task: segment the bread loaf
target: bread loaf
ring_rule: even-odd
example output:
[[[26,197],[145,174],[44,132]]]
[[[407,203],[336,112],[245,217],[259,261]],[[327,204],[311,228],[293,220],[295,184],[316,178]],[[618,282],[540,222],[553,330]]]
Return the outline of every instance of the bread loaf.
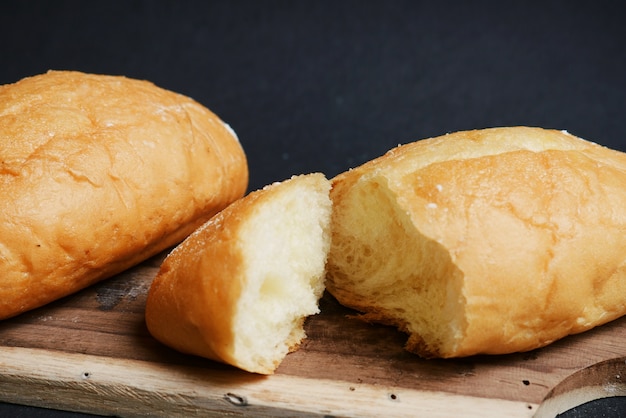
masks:
[[[425,357],[459,357],[482,353],[495,354],[532,350],[571,334],[579,333],[626,314],[626,154],[585,141],[565,132],[524,127],[510,127],[461,132],[419,141],[392,149],[386,155],[334,177],[331,197],[333,202],[332,241],[328,264],[327,288],[342,304],[361,311],[365,320],[394,325],[409,335],[406,349]]]
[[[305,318],[318,312],[318,302],[324,290],[325,263],[330,244],[330,216],[329,181],[320,173],[300,176],[265,187],[233,203],[196,231],[170,253],[163,263],[149,290],[146,307],[146,324],[151,334],[163,343],[179,351],[223,362],[253,373],[272,374],[289,352],[295,350],[305,336],[303,325]]]
[[[51,71],[0,88],[0,320],[53,301],[121,271],[179,242],[218,211],[245,193],[248,179],[247,163],[241,146],[232,130],[210,111],[191,99],[157,87],[151,83],[117,76],[96,75],[64,71]]]

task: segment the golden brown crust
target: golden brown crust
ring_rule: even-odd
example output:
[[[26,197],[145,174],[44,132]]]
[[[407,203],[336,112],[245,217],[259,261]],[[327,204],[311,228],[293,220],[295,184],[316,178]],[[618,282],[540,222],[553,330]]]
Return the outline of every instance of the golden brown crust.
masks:
[[[147,300],[145,316],[148,329],[157,340],[179,351],[229,363],[234,362],[233,353],[234,328],[232,324],[239,297],[245,284],[243,257],[239,243],[239,231],[246,219],[254,210],[255,203],[265,195],[257,191],[237,200],[199,228],[172,251],[164,261],[150,288]]]
[[[332,196],[334,204],[333,245],[329,258],[328,290],[341,302],[364,312],[373,312],[381,321],[405,328],[411,335],[406,348],[426,357],[452,357],[485,353],[496,354],[535,349],[570,334],[581,332],[626,314],[626,203],[626,154],[611,150],[558,131],[518,127],[462,132],[416,142],[394,149],[384,156],[334,178]],[[361,273],[357,264],[352,262],[368,246],[367,241],[352,241],[353,229],[346,227],[358,207],[356,192],[376,193],[375,189],[385,190],[379,194],[389,200],[380,206],[389,209],[398,225],[388,229],[403,232],[402,240],[373,247],[382,249],[385,268],[396,267],[379,278],[390,288],[396,279],[402,279],[399,294],[412,293],[416,297],[403,300],[408,313],[402,313],[370,288],[366,289],[359,284],[378,274],[376,268]],[[401,270],[413,258],[419,258],[414,276]],[[414,253],[406,254],[394,265],[394,252],[399,252],[410,247]],[[348,259],[345,249],[346,242],[358,249]],[[439,296],[438,302],[429,304],[426,297],[431,293]],[[384,296],[386,289],[375,290]],[[376,239],[388,239],[384,233]]]
[[[247,163],[241,146],[231,130],[214,114],[190,98],[159,88],[148,82],[120,77],[61,71],[53,71],[0,87],[0,211],[4,219],[0,226],[0,318],[7,318],[69,294],[119,272],[180,241],[215,213],[244,194],[248,181]]]

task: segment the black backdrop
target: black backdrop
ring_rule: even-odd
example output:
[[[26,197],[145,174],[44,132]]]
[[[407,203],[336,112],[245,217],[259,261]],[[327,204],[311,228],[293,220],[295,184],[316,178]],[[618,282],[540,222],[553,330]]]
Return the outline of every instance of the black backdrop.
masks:
[[[607,146],[626,151],[626,52],[626,14],[620,1],[379,1],[160,1],[156,0],[100,1],[4,1],[0,7],[0,85],[52,69],[69,69],[147,79],[160,86],[193,97],[217,113],[236,130],[249,158],[251,190],[296,174],[321,171],[329,177],[379,155],[395,145],[453,131],[507,125],[529,125],[560,129]],[[0,404],[0,415],[27,416],[46,412]]]

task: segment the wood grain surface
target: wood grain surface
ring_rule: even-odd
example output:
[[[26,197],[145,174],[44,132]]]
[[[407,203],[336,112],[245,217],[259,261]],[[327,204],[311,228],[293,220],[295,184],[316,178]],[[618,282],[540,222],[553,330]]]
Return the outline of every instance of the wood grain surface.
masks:
[[[148,334],[143,315],[147,290],[163,258],[163,253],[124,273],[62,300],[0,323],[0,401],[107,415],[132,416],[195,416],[221,415],[244,416],[422,416],[531,417],[550,390],[569,375],[598,362],[626,355],[626,317],[582,334],[568,337],[542,349],[526,353],[498,356],[481,356],[452,360],[424,360],[402,349],[407,336],[392,328],[367,324],[351,317],[354,312],[341,306],[327,293],[320,302],[321,313],[308,319],[305,326],[308,338],[297,352],[289,354],[274,375],[268,377],[251,374],[204,359],[181,354],[161,345]]]

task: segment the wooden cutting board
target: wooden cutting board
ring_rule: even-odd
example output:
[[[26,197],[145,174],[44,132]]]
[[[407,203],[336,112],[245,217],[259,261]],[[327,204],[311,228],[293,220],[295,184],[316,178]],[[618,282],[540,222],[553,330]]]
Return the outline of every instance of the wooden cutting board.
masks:
[[[532,417],[552,388],[567,377],[595,363],[626,355],[626,317],[580,335],[571,336],[534,352],[500,356],[481,356],[456,360],[425,360],[403,350],[406,336],[392,328],[367,324],[348,317],[353,312],[341,306],[328,294],[320,301],[321,313],[309,319],[305,327],[308,338],[297,352],[289,354],[274,375],[266,377],[248,373],[204,359],[180,354],[161,345],[147,334],[143,314],[147,290],[163,258],[162,254],[127,272],[45,307],[0,323],[0,401],[107,415],[132,416],[325,416]]]

